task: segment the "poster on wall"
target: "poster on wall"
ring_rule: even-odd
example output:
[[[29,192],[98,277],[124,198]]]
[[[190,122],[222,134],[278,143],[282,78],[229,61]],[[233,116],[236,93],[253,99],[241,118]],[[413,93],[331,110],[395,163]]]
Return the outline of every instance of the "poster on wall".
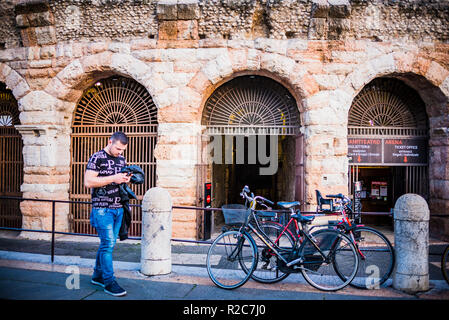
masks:
[[[371,184],[371,197],[375,198],[376,197],[386,197],[388,192],[387,186],[387,182],[383,181],[372,181]]]

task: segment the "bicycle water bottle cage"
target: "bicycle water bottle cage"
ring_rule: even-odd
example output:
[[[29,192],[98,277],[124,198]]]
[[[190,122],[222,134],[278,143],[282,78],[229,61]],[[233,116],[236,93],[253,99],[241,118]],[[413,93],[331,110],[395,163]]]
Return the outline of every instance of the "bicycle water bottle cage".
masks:
[[[277,205],[285,209],[287,209],[291,208],[295,206],[299,206],[300,204],[300,202],[298,201],[294,201],[292,202],[277,202]]]

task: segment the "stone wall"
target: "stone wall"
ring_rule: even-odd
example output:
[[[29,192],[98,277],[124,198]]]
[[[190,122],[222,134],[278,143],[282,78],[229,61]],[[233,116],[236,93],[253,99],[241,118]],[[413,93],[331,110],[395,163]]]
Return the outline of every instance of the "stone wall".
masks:
[[[0,12],[3,22],[0,34],[0,43],[7,47],[19,47],[21,43],[20,33],[25,30],[38,28],[37,37],[45,38],[44,42],[50,42],[130,38],[134,37],[157,38],[161,25],[170,25],[174,23],[160,23],[164,20],[194,20],[199,39],[254,39],[259,37],[279,39],[367,39],[382,41],[400,39],[434,41],[447,41],[449,36],[449,4],[445,1],[431,0],[383,1],[365,0],[225,0],[60,0],[49,1],[9,0],[1,3]],[[169,8],[165,13],[160,8]]]
[[[221,84],[239,75],[250,74],[267,76],[283,84],[296,99],[305,136],[306,209],[315,210],[315,188],[324,193],[347,192],[347,115],[353,99],[368,82],[381,75],[398,77],[417,90],[426,104],[431,129],[430,204],[432,212],[445,215],[435,218],[434,226],[447,233],[442,227],[449,219],[449,198],[446,191],[449,181],[449,126],[448,111],[449,83],[448,4],[440,0],[418,6],[416,1],[234,1],[230,0],[198,1],[177,0],[151,1],[73,1],[61,1],[24,3],[15,7],[16,23],[23,46],[19,46],[12,33],[1,40],[8,44],[0,53],[0,80],[10,87],[19,104],[21,125],[17,127],[24,139],[25,178],[22,188],[25,197],[68,199],[70,173],[70,128],[74,109],[84,89],[98,79],[117,74],[133,78],[147,88],[158,108],[157,184],[169,190],[175,205],[197,205],[197,168],[203,106],[210,94]],[[178,238],[196,238],[199,215],[196,211],[173,210],[173,235]],[[49,227],[49,212],[24,201],[22,208],[25,227]],[[84,27],[73,29],[63,21],[70,20],[69,6],[79,7]],[[58,229],[68,228],[66,208],[58,211]],[[383,23],[379,25],[363,23],[368,17]],[[419,21],[421,27],[415,31],[403,32],[405,26],[412,31]],[[387,14],[391,15],[392,22],[384,19]],[[372,14],[373,10],[379,14],[379,20]]]

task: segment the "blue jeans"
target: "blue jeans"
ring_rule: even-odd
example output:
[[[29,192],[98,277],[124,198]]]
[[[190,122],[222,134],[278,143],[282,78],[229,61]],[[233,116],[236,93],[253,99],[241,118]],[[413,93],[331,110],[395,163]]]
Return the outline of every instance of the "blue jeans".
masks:
[[[111,283],[115,280],[114,276],[113,267],[112,254],[118,235],[122,221],[123,212],[123,208],[116,209],[102,208],[93,208],[91,212],[90,219],[91,225],[96,229],[100,239],[100,245],[96,256],[96,260],[94,269],[93,278],[103,278],[104,284],[107,285]]]

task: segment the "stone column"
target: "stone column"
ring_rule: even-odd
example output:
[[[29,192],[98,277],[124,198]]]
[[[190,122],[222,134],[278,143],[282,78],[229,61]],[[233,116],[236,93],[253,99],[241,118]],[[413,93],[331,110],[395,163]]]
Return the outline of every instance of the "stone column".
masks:
[[[164,188],[168,191],[172,197],[174,205],[181,206],[197,206],[197,174],[198,152],[198,137],[201,126],[190,123],[159,123],[158,128],[158,141],[154,152],[156,160],[157,186]],[[173,238],[196,239],[198,235],[198,214],[197,210],[173,209]],[[161,109],[160,114],[166,111]]]
[[[304,134],[305,138],[305,165],[306,211],[315,211],[317,203],[315,189],[320,190],[323,195],[339,193],[348,194],[348,188],[347,128],[346,126],[348,110],[351,103],[350,96],[345,92],[341,90],[328,90],[321,91],[303,101],[305,110],[303,116],[305,128]],[[314,220],[318,223],[324,223],[330,219],[334,219],[337,217],[320,217]]]
[[[171,247],[172,221],[172,202],[171,197],[167,190],[157,187],[148,190],[145,194],[142,203],[142,232],[141,255],[141,273],[149,276],[167,274],[171,272]]]
[[[431,130],[431,137],[429,141],[430,150],[429,165],[429,206],[431,211],[430,224],[430,231],[432,235],[447,241],[449,241],[449,193],[446,191],[449,190],[449,127],[442,127]],[[434,121],[434,119],[430,119],[430,121]]]
[[[426,201],[420,196],[416,194],[405,194],[398,199],[395,205],[394,212],[394,223],[396,264],[393,279],[393,288],[412,294],[417,292],[429,290],[429,272],[428,268],[429,242],[429,209]]]
[[[22,136],[23,142],[24,172],[24,181],[21,187],[24,198],[59,200],[68,200],[70,167],[70,154],[69,150],[70,140],[69,134],[64,127],[52,125],[20,125],[16,127]],[[23,217],[22,228],[28,229],[45,230],[51,230],[52,222],[52,206],[51,202],[44,202],[22,201],[20,206]],[[65,203],[56,203],[55,208],[55,230],[64,232],[69,230],[69,226],[68,218],[69,212],[69,205]],[[23,232],[21,236],[28,238],[46,239],[51,235],[42,233]]]

